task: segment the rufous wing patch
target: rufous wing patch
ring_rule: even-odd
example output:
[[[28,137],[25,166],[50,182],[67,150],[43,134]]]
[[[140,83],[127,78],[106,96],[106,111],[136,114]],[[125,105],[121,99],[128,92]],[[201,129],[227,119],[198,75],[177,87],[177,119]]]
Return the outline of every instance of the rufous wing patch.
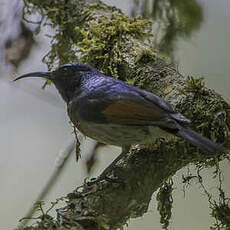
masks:
[[[118,101],[106,107],[103,113],[106,117],[108,120],[116,122],[116,121],[134,124],[139,120],[146,121],[144,120],[149,121],[153,120],[156,115],[154,112],[154,104],[152,107],[143,105],[130,100],[118,100]]]

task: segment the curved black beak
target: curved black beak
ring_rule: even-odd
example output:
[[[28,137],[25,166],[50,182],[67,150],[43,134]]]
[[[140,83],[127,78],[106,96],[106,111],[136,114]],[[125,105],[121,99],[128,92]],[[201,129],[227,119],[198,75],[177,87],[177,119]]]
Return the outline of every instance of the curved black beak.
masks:
[[[48,80],[53,80],[54,78],[53,74],[51,73],[53,72],[31,72],[33,73],[28,73],[20,76],[13,80],[14,81],[15,81],[19,80],[23,78],[34,77],[39,77],[44,78]]]

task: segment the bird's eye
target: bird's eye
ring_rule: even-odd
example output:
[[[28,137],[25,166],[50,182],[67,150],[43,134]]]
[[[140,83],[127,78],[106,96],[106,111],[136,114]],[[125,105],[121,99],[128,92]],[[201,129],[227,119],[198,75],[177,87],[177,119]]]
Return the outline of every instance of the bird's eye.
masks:
[[[65,74],[69,72],[69,68],[67,67],[62,67],[58,70],[63,74]]]

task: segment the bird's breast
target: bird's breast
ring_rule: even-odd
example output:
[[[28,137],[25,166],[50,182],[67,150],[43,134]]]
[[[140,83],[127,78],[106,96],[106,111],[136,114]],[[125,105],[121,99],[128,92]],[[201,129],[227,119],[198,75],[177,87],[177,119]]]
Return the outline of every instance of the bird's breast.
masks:
[[[102,143],[107,144],[118,146],[125,146],[135,144],[141,144],[154,142],[155,139],[161,137],[165,137],[167,133],[158,127],[157,126],[149,125],[121,124],[117,123],[109,122],[103,119],[103,117],[97,117],[99,113],[94,111],[95,110],[90,110],[90,117],[93,118],[88,120],[89,116],[83,116],[82,113],[84,103],[77,103],[76,101],[73,103],[68,105],[68,113],[71,120],[76,128],[82,133],[86,136],[91,138],[97,141]]]
[[[165,137],[166,132],[165,132],[159,128],[154,126],[132,126],[113,124],[99,124],[91,122],[80,120],[78,122],[74,124],[78,130],[84,134],[84,135],[89,137],[99,142],[106,144],[118,146],[125,146],[135,144],[140,144],[149,143],[153,142],[156,138],[163,137]]]

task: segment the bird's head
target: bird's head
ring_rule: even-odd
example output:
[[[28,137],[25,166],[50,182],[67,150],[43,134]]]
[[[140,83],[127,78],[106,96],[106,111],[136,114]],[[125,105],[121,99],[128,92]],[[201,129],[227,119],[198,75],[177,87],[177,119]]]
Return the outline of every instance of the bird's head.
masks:
[[[82,63],[69,63],[71,64],[66,64],[61,66],[57,69],[53,71],[49,72],[34,72],[25,74],[18,77],[13,81],[15,81],[19,80],[23,78],[34,77],[40,77],[49,80],[54,84],[65,101],[68,102],[71,100],[74,94],[80,87],[82,80],[87,73],[90,73],[96,70],[94,68]]]

